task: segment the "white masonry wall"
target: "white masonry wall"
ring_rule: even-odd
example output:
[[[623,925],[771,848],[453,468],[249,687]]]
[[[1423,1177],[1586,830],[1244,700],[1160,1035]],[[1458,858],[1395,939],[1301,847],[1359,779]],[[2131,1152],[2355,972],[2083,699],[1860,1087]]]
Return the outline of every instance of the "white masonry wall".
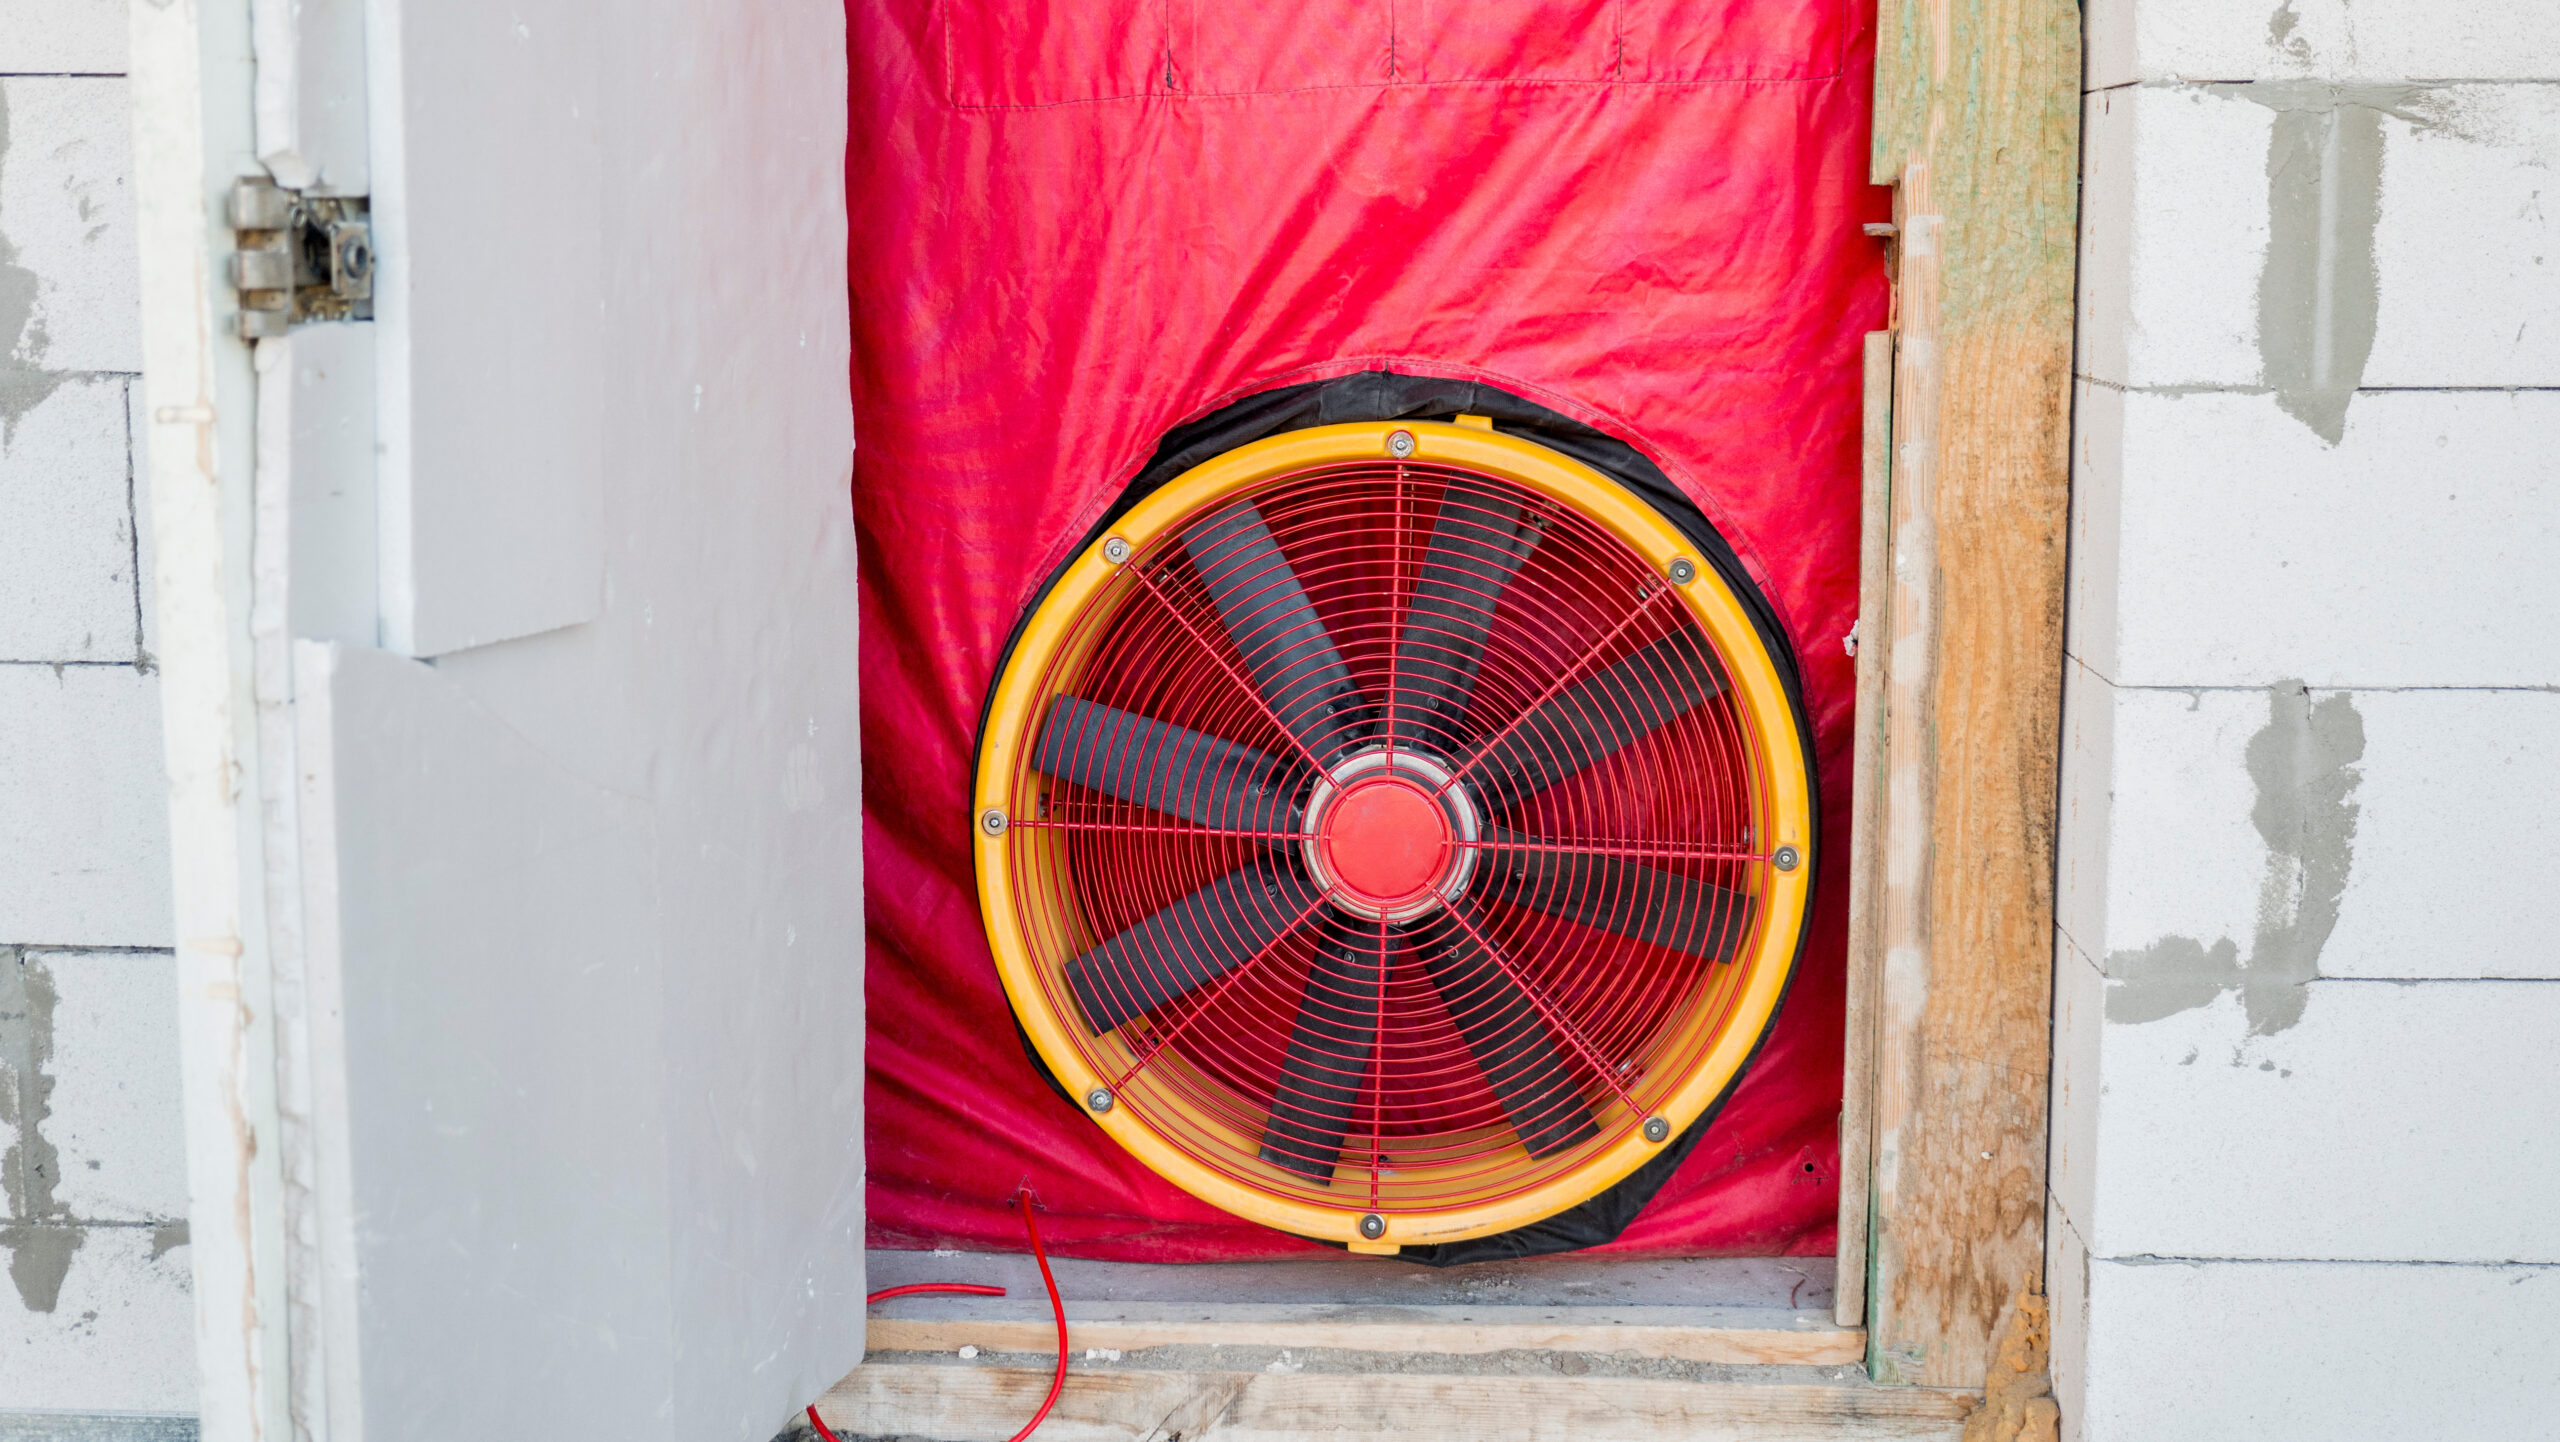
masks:
[[[2560,301],[2560,7],[2537,0],[2088,0],[2081,315],[2057,958],[2051,1256],[2056,1381],[2069,1435],[2090,1442],[2560,1437],[2560,906]]]
[[[0,1182],[6,1185],[0,1220],[0,1437],[28,1434],[30,1412],[191,1414],[195,1411],[163,772],[154,670],[147,537],[137,534],[139,361],[123,0],[0,0]],[[170,1435],[141,1422],[116,1435]]]

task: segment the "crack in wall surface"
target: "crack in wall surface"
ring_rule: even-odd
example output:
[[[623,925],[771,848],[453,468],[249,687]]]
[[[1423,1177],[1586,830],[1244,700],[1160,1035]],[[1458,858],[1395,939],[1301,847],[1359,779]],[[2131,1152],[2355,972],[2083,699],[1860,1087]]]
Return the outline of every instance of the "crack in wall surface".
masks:
[[[5,1193],[8,1220],[0,1225],[0,1247],[9,1253],[9,1273],[27,1310],[53,1312],[83,1232],[65,1224],[69,1209],[55,1197],[60,1165],[58,1151],[42,1134],[54,1083],[47,1069],[52,1057],[56,989],[46,969],[29,963],[20,947],[0,948],[0,1123],[11,1130],[10,1146],[0,1154],[0,1191]]]
[[[2299,1022],[2321,953],[2337,923],[2351,865],[2359,807],[2354,799],[2365,745],[2364,725],[2349,692],[2334,692],[2315,702],[2304,683],[2290,679],[2268,687],[2269,721],[2247,743],[2244,759],[2256,793],[2250,817],[2268,851],[2248,957],[2229,936],[2207,943],[2188,936],[2165,936],[2146,948],[2113,952],[2107,957],[2105,1015],[2109,1022],[2139,1024],[2210,1004],[2225,992],[2238,992],[2253,1035],[2273,1035]]]

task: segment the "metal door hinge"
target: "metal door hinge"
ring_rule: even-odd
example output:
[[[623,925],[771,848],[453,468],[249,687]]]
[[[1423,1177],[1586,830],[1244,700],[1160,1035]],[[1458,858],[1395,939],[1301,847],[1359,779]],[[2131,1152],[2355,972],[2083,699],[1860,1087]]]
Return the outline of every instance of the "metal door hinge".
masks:
[[[284,188],[262,177],[236,181],[228,202],[236,249],[231,257],[231,279],[238,296],[238,331],[244,339],[280,337],[293,325],[321,321],[371,320],[374,261],[367,197],[312,196]]]

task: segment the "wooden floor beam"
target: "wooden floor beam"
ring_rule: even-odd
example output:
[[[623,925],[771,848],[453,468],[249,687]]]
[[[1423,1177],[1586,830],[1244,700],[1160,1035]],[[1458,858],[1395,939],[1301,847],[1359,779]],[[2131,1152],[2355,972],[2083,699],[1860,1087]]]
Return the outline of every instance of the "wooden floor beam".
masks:
[[[1719,1364],[1831,1366],[1863,1362],[1864,1331],[1804,1319],[1779,1327],[1745,1309],[1587,1306],[1545,1307],[1381,1307],[1226,1304],[1207,1306],[1148,1303],[1078,1303],[1068,1308],[1074,1347],[1127,1350],[1176,1345],[1259,1346],[1397,1353],[1487,1354],[1506,1351],[1551,1350]],[[1034,1351],[1054,1348],[1055,1326],[1044,1304],[1035,1312],[1022,1301],[1002,1300],[944,1305],[934,1317],[877,1317],[868,1324],[867,1341],[874,1350],[941,1352],[972,1345],[990,1351]]]
[[[1620,1376],[1528,1376],[1430,1369],[1417,1359],[1403,1359],[1391,1371],[1251,1370],[1127,1367],[1075,1370],[1040,1436],[1043,1442],[1360,1442],[1370,1439],[1459,1439],[1488,1442],[1957,1442],[1974,1401],[1971,1395],[1918,1388],[1883,1388],[1855,1381],[1692,1381]],[[947,1442],[1003,1442],[1036,1410],[1052,1378],[1046,1365],[897,1357],[864,1364],[821,1398],[817,1408],[830,1427],[849,1439],[898,1437]]]

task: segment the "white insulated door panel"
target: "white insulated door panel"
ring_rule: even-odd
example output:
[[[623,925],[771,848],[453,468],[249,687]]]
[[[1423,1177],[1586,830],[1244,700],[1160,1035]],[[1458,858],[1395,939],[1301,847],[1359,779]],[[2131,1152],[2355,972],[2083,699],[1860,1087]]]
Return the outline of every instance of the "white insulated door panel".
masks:
[[[649,804],[587,783],[492,717],[433,667],[377,651],[302,642],[297,659],[311,946],[313,1043],[320,1133],[344,1140],[320,1171],[322,1252],[337,1285],[324,1301],[332,1435],[372,1441],[584,1435],[665,1437],[672,1357],[662,964],[653,929],[656,835]]]
[[[601,601],[605,336],[598,72],[618,8],[590,0],[374,0],[367,15],[380,367],[381,577],[384,645],[427,657],[588,621]]]

